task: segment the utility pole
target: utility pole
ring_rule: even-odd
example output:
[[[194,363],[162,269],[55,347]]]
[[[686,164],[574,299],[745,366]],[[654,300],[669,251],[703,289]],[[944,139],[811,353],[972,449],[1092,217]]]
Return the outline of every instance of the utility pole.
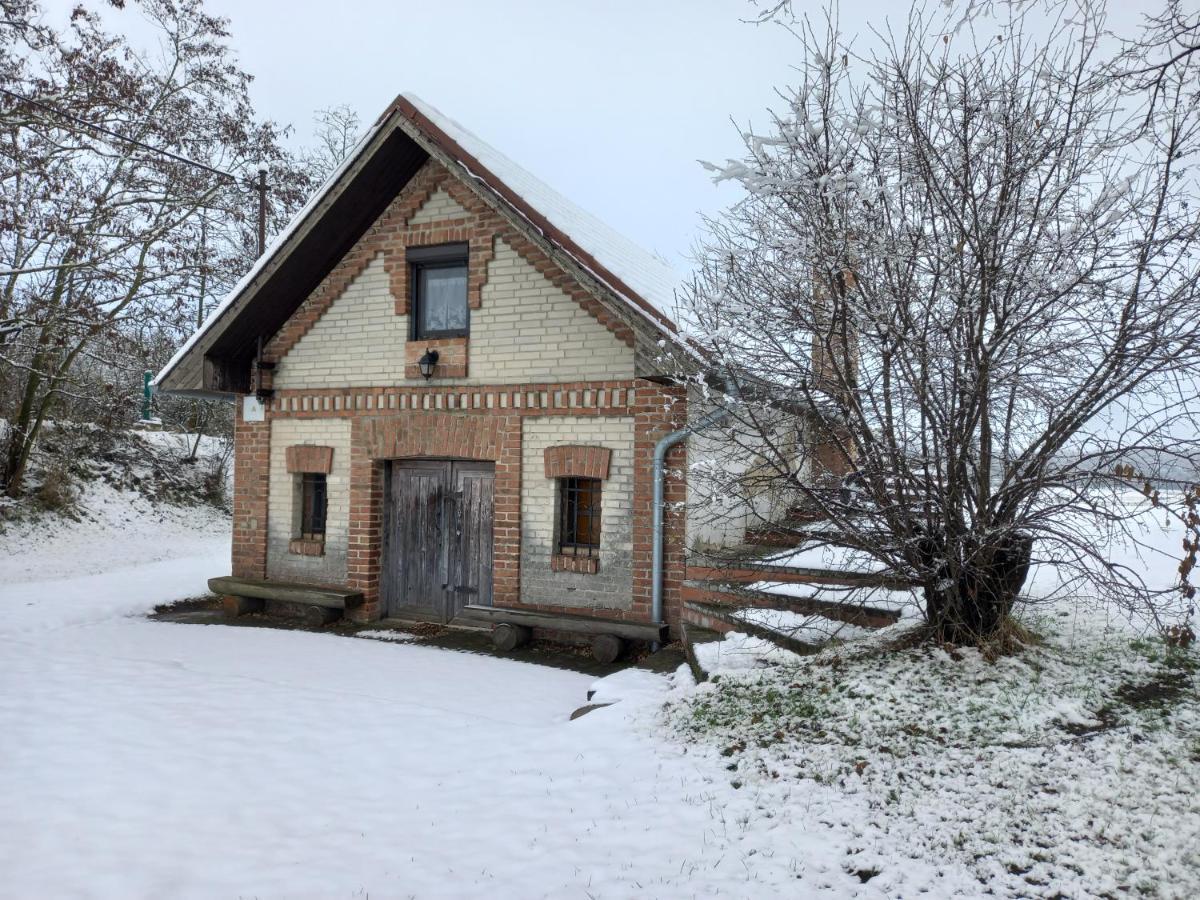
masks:
[[[144,423],[151,419],[152,377],[152,372],[148,370],[144,372],[143,385],[143,398],[141,419]]]
[[[267,167],[259,166],[257,186],[259,204],[258,209],[258,256],[261,257],[265,251],[266,221]]]
[[[196,328],[200,329],[204,324],[207,286],[207,219],[205,213],[201,210],[200,235],[200,252],[199,291],[197,309]]]

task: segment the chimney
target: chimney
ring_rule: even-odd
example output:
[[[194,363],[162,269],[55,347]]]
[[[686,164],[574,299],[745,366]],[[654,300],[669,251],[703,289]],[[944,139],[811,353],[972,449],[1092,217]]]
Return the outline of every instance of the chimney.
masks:
[[[813,267],[813,329],[811,355],[811,392],[819,410],[810,425],[809,449],[814,484],[836,488],[843,476],[854,470],[849,434],[843,423],[846,410],[853,400],[856,389],[858,362],[857,338],[848,314],[846,299],[856,285],[856,275],[848,265],[838,265],[830,269]]]

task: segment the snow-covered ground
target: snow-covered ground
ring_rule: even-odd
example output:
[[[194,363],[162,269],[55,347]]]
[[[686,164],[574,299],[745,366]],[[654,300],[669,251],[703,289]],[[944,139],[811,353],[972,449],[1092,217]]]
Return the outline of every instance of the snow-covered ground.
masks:
[[[103,483],[90,484],[80,500],[79,521],[53,516],[12,526],[0,536],[0,583],[47,581],[142,566],[161,561],[210,555],[218,547],[228,567],[230,532],[230,517],[212,506],[182,506],[154,503],[136,491],[120,489]],[[207,588],[201,580],[196,591],[202,595]]]
[[[825,891],[834,896],[881,896],[842,867],[849,831],[820,824],[813,809],[840,802],[827,786],[796,787],[808,800],[782,808],[763,808],[760,792],[733,788],[718,754],[675,740],[659,718],[665,697],[688,691],[691,677],[622,673],[600,685],[595,702],[622,701],[569,722],[594,680],[580,674],[497,658],[398,643],[292,631],[166,623],[137,615],[162,601],[201,594],[205,578],[228,570],[228,533],[203,531],[186,538],[164,525],[156,555],[188,554],[151,561],[148,523],[123,532],[96,530],[90,547],[81,534],[40,550],[40,565],[24,571],[14,562],[0,592],[0,897],[198,898],[767,896]]]
[[[1200,778],[1200,660],[1195,652],[1168,652],[1159,641],[1060,614],[1036,623],[1050,641],[989,663],[975,650],[888,647],[905,625],[804,658],[775,649],[760,663],[765,642],[739,634],[701,648],[703,663],[718,676],[673,703],[667,716],[679,735],[721,750],[731,783],[758,794],[764,809],[784,809],[826,798],[815,819],[834,831],[854,835],[842,848],[843,862],[889,896],[910,896],[916,887],[930,887],[936,897],[953,890],[964,896],[1091,898],[1126,895],[1187,899],[1200,894],[1200,801],[1193,788]],[[941,870],[942,879],[913,879],[912,868]],[[835,789],[831,802],[814,785]]]
[[[97,476],[77,486],[79,493],[70,517],[50,514],[41,517],[7,522],[0,520],[0,584],[31,581],[48,581],[145,565],[164,560],[198,557],[210,554],[218,546],[228,559],[230,520],[228,514],[208,504],[177,505],[158,501],[127,484],[129,476],[146,478],[152,465],[180,465],[176,460],[191,453],[193,437],[167,432],[137,432],[133,438],[163,453],[163,458],[133,465],[110,480]],[[198,470],[211,466],[212,460],[224,451],[218,440],[207,436],[200,441]],[[206,591],[203,580],[199,581],[197,593]],[[96,468],[104,465],[103,461],[88,460]],[[197,478],[199,471],[188,471],[186,477]]]
[[[1056,614],[1041,626],[1058,636],[1043,648],[990,665],[971,652],[918,649],[880,654],[876,635],[802,659],[782,652],[764,669],[762,647],[738,637],[710,647],[720,681],[696,686],[685,668],[669,677],[628,670],[599,683],[577,673],[406,642],[282,630],[167,623],[140,615],[157,603],[200,594],[206,578],[228,570],[228,522],[145,510],[34,538],[0,537],[0,738],[0,897],[314,897],[731,897],[1088,896],[1136,893],[1192,897],[1200,880],[1200,809],[1193,789],[1200,775],[1200,717],[1195,699],[1196,670],[1152,641]],[[1155,683],[1177,693],[1168,701],[1137,704],[1124,687]],[[594,686],[596,703],[618,702],[569,720]]]
[[[696,649],[699,661],[715,678],[672,701],[666,716],[680,736],[721,748],[732,780],[763,795],[767,808],[786,806],[814,783],[837,787],[841,800],[822,815],[829,827],[853,829],[855,837],[845,848],[846,862],[890,895],[911,893],[894,880],[914,863],[942,862],[949,874],[934,892],[954,887],[965,896],[1040,897],[1200,897],[1200,801],[1192,787],[1200,780],[1200,652],[1167,647],[1140,608],[1099,604],[1070,572],[1043,559],[1029,578],[1021,620],[1045,641],[990,661],[974,650],[904,645],[918,611],[915,593],[877,589],[848,592],[867,605],[895,608],[905,616],[897,626],[869,635],[796,613],[746,609],[739,618],[816,644],[831,636],[843,641],[814,656],[799,657],[757,637],[736,633]],[[1097,534],[1108,558],[1154,590],[1170,592],[1178,577],[1181,530],[1162,513],[1131,501],[1133,539]],[[832,598],[830,588],[763,584],[776,594]],[[1167,622],[1176,621],[1189,604],[1178,596],[1161,602]]]

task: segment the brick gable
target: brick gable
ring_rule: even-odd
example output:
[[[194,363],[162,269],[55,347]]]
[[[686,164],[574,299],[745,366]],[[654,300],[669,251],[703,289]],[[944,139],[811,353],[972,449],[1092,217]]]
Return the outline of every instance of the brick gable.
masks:
[[[396,315],[407,315],[410,295],[405,247],[458,242],[468,243],[468,302],[472,310],[480,309],[490,261],[494,256],[496,239],[501,239],[525,261],[628,347],[633,348],[635,340],[633,330],[604,306],[600,301],[471,190],[432,159],[421,168],[378,219],[265,346],[266,359],[279,362],[293,348],[376,257],[381,257],[387,272]],[[433,197],[444,195],[468,214],[442,218],[419,215]]]

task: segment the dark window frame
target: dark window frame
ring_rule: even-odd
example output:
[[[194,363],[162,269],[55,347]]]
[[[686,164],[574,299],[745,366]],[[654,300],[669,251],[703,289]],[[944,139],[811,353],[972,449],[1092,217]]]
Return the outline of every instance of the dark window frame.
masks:
[[[465,241],[447,244],[406,248],[410,287],[410,340],[416,341],[469,336],[470,327],[468,245]],[[462,299],[466,325],[460,329],[422,330],[421,325],[423,299],[420,288],[422,271],[452,268],[464,270],[464,281],[466,285]]]
[[[602,480],[597,478],[566,477],[558,479],[558,529],[557,552],[561,555],[580,557],[598,558],[602,536]]]
[[[328,501],[327,476],[323,473],[300,473],[300,540],[324,540],[327,526]]]

